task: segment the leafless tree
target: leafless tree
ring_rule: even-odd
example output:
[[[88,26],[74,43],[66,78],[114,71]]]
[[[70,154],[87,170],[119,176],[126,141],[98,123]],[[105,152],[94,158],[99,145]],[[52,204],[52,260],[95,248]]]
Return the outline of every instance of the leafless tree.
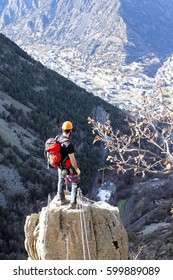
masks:
[[[141,173],[143,177],[148,172],[158,174],[166,174],[173,173],[173,112],[171,100],[164,98],[164,92],[161,87],[157,86],[155,93],[151,94],[144,92],[141,97],[141,107],[129,111],[126,118],[127,123],[129,128],[127,133],[123,134],[120,130],[114,131],[112,127],[109,119],[103,124],[96,122],[93,118],[88,118],[88,122],[92,125],[93,133],[96,134],[94,142],[101,141],[105,144],[105,149],[108,149],[109,153],[107,160],[109,164],[108,167],[102,167],[116,170],[118,174],[119,172],[124,173],[129,170],[133,170],[135,175]]]

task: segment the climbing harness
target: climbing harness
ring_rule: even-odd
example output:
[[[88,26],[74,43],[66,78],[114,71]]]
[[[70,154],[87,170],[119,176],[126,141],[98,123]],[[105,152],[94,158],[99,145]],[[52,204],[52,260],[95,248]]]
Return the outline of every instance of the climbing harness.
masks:
[[[79,184],[80,180],[79,176],[72,171],[70,174],[66,174],[64,177],[65,179],[66,191],[68,191],[68,184],[69,182],[72,186],[72,182],[73,183]]]

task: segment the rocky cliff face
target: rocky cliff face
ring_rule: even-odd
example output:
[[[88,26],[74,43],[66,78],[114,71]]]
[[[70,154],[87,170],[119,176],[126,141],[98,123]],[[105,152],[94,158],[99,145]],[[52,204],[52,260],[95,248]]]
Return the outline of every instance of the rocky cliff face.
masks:
[[[173,201],[173,175],[168,175],[166,176],[160,176],[160,178],[153,178],[136,183],[132,187],[131,196],[127,203],[124,217],[123,222],[128,232],[129,238],[129,251],[135,252],[134,256],[138,255],[138,256],[138,259],[145,260],[167,260],[173,259],[173,237],[172,233],[173,227],[172,211]],[[142,249],[139,255],[139,249]]]
[[[56,201],[52,201],[47,207],[43,208],[39,214],[33,214],[27,217],[25,225],[25,247],[28,254],[28,258],[34,260],[59,260],[70,259],[77,260],[81,259],[106,260],[115,260],[128,259],[128,240],[126,231],[119,217],[118,209],[104,202],[98,202],[91,205],[87,203],[80,205],[78,209],[72,210],[68,209],[68,206],[60,206]]]

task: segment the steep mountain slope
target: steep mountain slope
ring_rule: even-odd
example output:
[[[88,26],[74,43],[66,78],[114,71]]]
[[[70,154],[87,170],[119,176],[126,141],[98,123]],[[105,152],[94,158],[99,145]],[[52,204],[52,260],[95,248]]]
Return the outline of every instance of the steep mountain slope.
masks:
[[[46,162],[44,159],[44,140],[61,132],[61,125],[64,120],[68,119],[73,122],[75,129],[72,138],[75,144],[76,152],[77,157],[82,174],[81,179],[81,187],[84,193],[87,193],[93,177],[100,163],[101,157],[100,148],[92,145],[93,138],[91,129],[87,122],[87,117],[93,115],[99,119],[104,118],[109,113],[112,119],[112,123],[118,127],[122,125],[124,118],[121,111],[103,101],[99,98],[93,96],[66,79],[35,61],[23,51],[15,44],[0,34],[0,133],[0,164],[0,212],[1,218],[0,225],[1,229],[0,236],[0,244],[1,248],[0,259],[8,259],[25,258],[23,243],[23,223],[26,215],[32,212],[37,211],[46,203],[48,194],[55,195],[56,191],[57,178],[57,174],[56,170],[46,170]]]

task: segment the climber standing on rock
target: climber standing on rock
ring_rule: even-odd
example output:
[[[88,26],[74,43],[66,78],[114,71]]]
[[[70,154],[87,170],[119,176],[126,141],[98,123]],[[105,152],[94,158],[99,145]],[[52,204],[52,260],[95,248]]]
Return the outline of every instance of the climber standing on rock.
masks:
[[[58,200],[60,200],[61,205],[63,205],[69,203],[69,202],[65,197],[64,188],[65,190],[66,181],[66,177],[70,176],[71,180],[71,195],[70,204],[69,208],[74,209],[76,208],[77,200],[77,189],[79,184],[80,178],[80,170],[77,163],[74,152],[74,146],[70,138],[72,132],[73,126],[73,124],[69,121],[65,121],[62,126],[62,134],[59,136],[57,136],[57,142],[58,140],[61,144],[61,153],[62,157],[61,164],[58,169],[58,179],[57,194]]]

